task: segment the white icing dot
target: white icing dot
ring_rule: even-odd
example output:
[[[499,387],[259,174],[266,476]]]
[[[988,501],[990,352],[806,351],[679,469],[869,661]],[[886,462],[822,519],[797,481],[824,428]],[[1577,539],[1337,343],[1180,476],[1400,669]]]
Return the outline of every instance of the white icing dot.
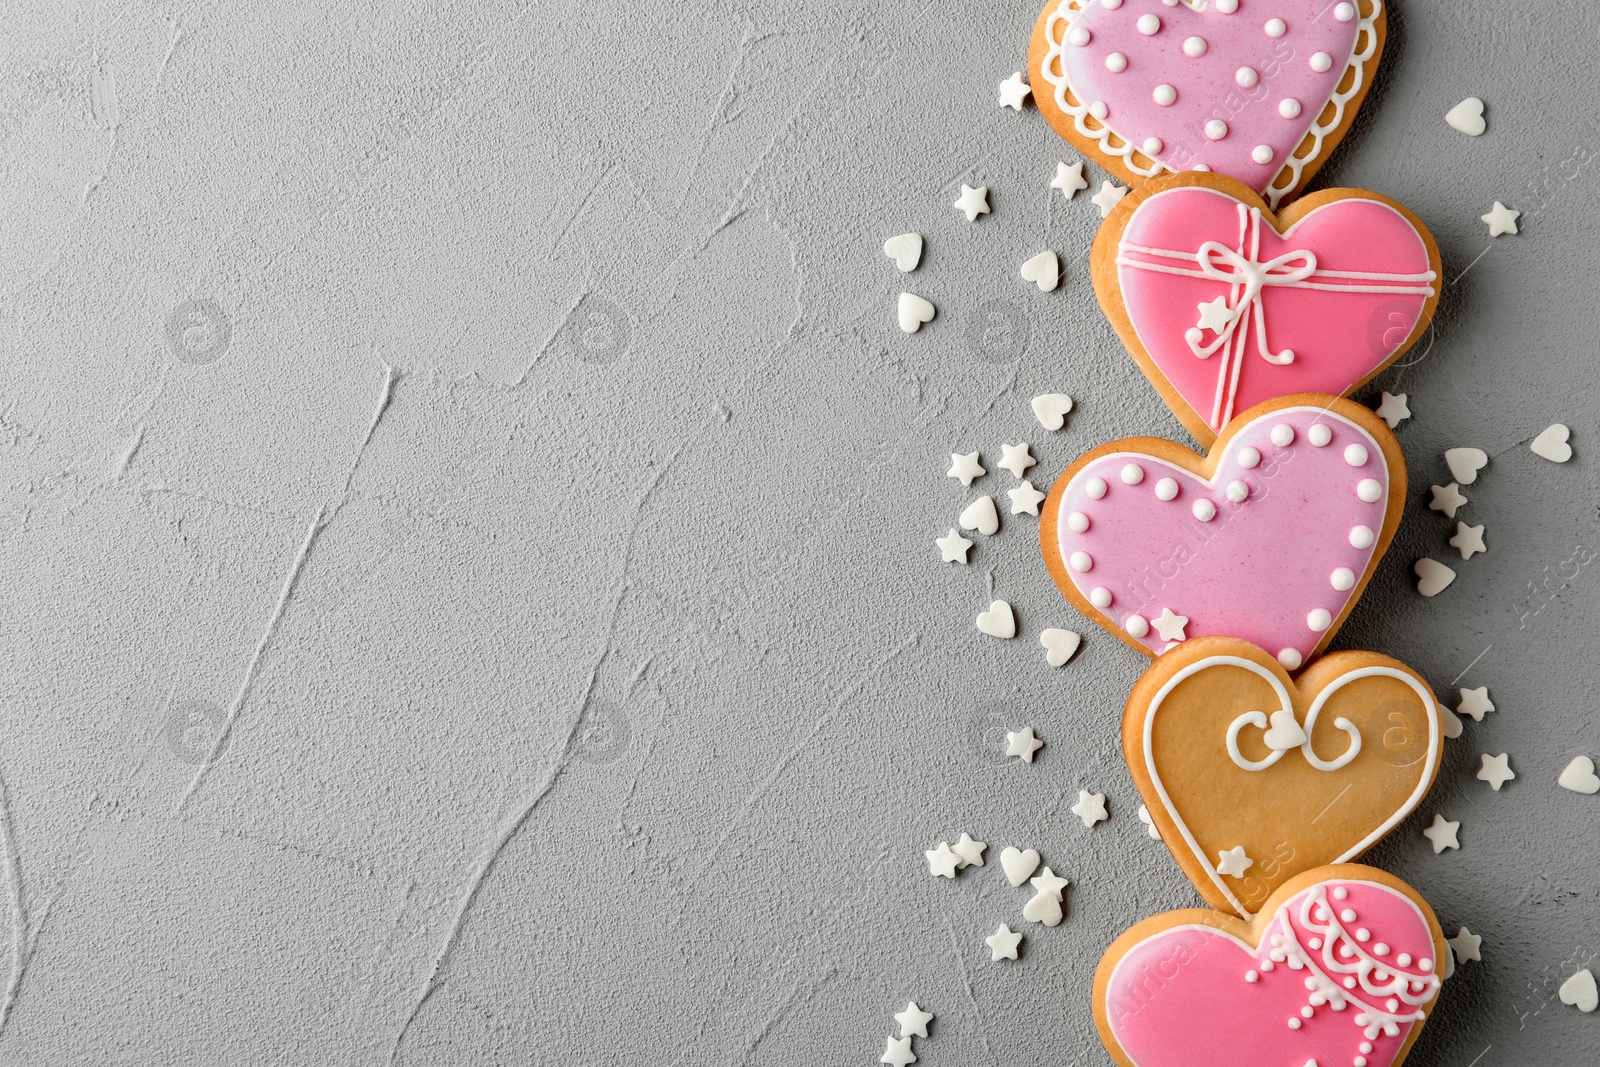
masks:
[[[1340,2],[1334,9],[1334,17],[1341,22],[1349,22],[1354,18],[1356,13],[1353,4],[1346,2]]]
[[[1177,100],[1177,92],[1172,85],[1163,83],[1155,87],[1152,93],[1152,97],[1155,103],[1161,106],[1169,106]]]
[[[1242,502],[1249,496],[1249,487],[1243,480],[1234,480],[1227,485],[1225,493],[1229,501],[1236,503]]]
[[[1258,164],[1264,165],[1270,163],[1274,157],[1274,150],[1268,145],[1262,144],[1254,147],[1251,152],[1251,159]]]
[[[1330,584],[1336,591],[1346,591],[1352,588],[1355,583],[1355,575],[1351,569],[1342,567],[1334,570],[1330,576]]]
[[[1259,465],[1261,458],[1260,452],[1252,447],[1246,447],[1239,452],[1237,462],[1240,467],[1246,469],[1253,469]]]
[[[1279,663],[1287,670],[1293,671],[1299,668],[1304,659],[1298,650],[1291,648],[1284,648],[1278,652],[1276,657]]]
[[[1401,953],[1397,958],[1397,963],[1401,966],[1409,966],[1411,962],[1411,957],[1409,953]],[[1366,1048],[1362,1051],[1370,1051],[1370,1048]]]
[[[1127,57],[1123,54],[1119,52],[1113,52],[1106,56],[1105,63],[1106,67],[1113,73],[1120,73],[1127,69],[1128,63]]]
[[[1322,423],[1317,423],[1308,430],[1308,438],[1314,447],[1323,447],[1330,443],[1332,436],[1331,428]]]
[[[1340,919],[1345,922],[1351,922],[1356,920],[1358,914],[1352,909],[1347,908],[1340,912]]]
[[[1373,949],[1374,954],[1381,957],[1387,955],[1390,950],[1388,944],[1379,942]]]
[[[1109,113],[1109,108],[1103,100],[1096,100],[1091,102],[1088,108],[1089,113],[1098,120],[1105,120]]]
[[[1227,136],[1228,130],[1227,123],[1219,119],[1211,119],[1205,124],[1204,131],[1207,138],[1213,140],[1220,140]]]
[[[1162,151],[1163,143],[1161,139],[1154,136],[1149,136],[1143,141],[1141,147],[1144,153],[1152,156]]]
[[[1215,517],[1216,511],[1215,505],[1208,499],[1200,498],[1195,501],[1191,510],[1195,518],[1203,522],[1209,522]]]
[[[1368,941],[1371,936],[1370,931],[1365,928],[1360,928],[1356,931],[1356,935],[1357,940],[1364,943]]]
[[[1089,517],[1084,512],[1073,512],[1068,516],[1067,525],[1070,530],[1075,533],[1083,533],[1087,531],[1090,525]]]
[[[1092,36],[1090,32],[1086,27],[1080,26],[1074,26],[1069,32],[1066,39],[1073,45],[1081,47],[1087,45],[1090,41]]]
[[[1373,971],[1373,976],[1376,981],[1382,983],[1386,983],[1390,978],[1389,972],[1380,968]]]
[[[1364,465],[1368,459],[1368,451],[1365,446],[1358,443],[1353,443],[1345,448],[1343,455],[1346,463],[1354,468]]]
[[[1217,11],[1223,14],[1232,14],[1238,9],[1238,0],[1216,0],[1215,6]]]
[[[1069,564],[1072,569],[1081,573],[1086,572],[1092,569],[1093,563],[1092,557],[1088,553],[1081,551],[1074,551],[1069,558]]]
[[[1311,1019],[1314,1014],[1314,1009],[1309,1006],[1304,1006],[1300,1012],[1301,1016],[1306,1019]]]
[[[1358,1051],[1364,1054],[1372,1052],[1373,1046],[1370,1042],[1364,1041],[1358,1045]]]
[[[1293,119],[1299,115],[1302,109],[1299,101],[1293,98],[1286,98],[1281,100],[1278,106],[1278,111],[1281,117],[1289,119]]]
[[[1246,971],[1245,980],[1250,983],[1256,983],[1259,979],[1259,973],[1253,969]]]
[[[1286,32],[1287,28],[1282,19],[1274,18],[1269,20],[1264,24],[1263,29],[1267,36],[1274,39],[1283,37]]]
[[[1140,466],[1134,463],[1128,463],[1122,467],[1119,475],[1122,482],[1128,485],[1136,485],[1143,481],[1144,471]]]
[[[1212,168],[1208,165],[1203,163],[1199,163],[1190,168],[1192,171],[1201,172],[1210,172]]]
[[[1207,42],[1202,38],[1198,36],[1191,36],[1184,41],[1183,48],[1185,54],[1191,57],[1198,57],[1204,55],[1207,50]]]
[[[1140,16],[1136,23],[1136,27],[1141,34],[1148,36],[1156,34],[1161,28],[1161,19],[1154,14],[1147,13]]]
[[[1101,6],[1107,10],[1117,10],[1122,4],[1123,0],[1101,0]]]
[[[1320,73],[1328,71],[1331,67],[1332,61],[1328,53],[1319,51],[1313,54],[1310,59],[1310,65],[1312,70]]]
[[[1302,1019],[1295,1017],[1288,1018],[1288,1025],[1290,1029],[1297,1030],[1301,1028],[1302,1024]]]
[[[1143,638],[1149,633],[1149,622],[1142,616],[1138,614],[1132,614],[1125,619],[1123,624],[1126,631],[1136,638]]]
[[[1100,499],[1106,496],[1107,490],[1107,483],[1102,479],[1097,477],[1089,480],[1085,486],[1085,492],[1088,497],[1092,499]]]
[[[1365,525],[1357,525],[1351,528],[1349,535],[1349,542],[1353,548],[1364,549],[1371,547],[1375,540],[1374,530]]]
[[[1170,501],[1178,495],[1179,487],[1177,482],[1171,478],[1162,478],[1156,483],[1155,493],[1159,500]]]
[[[1356,493],[1360,500],[1370,503],[1375,502],[1383,495],[1382,485],[1377,481],[1372,479],[1363,479],[1357,484]]]
[[[1263,972],[1271,972],[1276,967],[1272,960],[1261,961],[1260,970]]]
[[[1257,84],[1259,77],[1258,72],[1252,67],[1249,66],[1239,67],[1235,74],[1235,80],[1238,85],[1242,87],[1249,88]]]
[[[1355,989],[1357,982],[1355,978],[1353,976],[1344,978],[1342,984],[1348,989]],[[1343,954],[1347,956],[1353,954],[1349,951],[1348,946],[1342,946]]]
[[[1099,609],[1103,609],[1110,606],[1113,600],[1112,595],[1109,590],[1103,587],[1096,587],[1089,592],[1089,599],[1092,605]]]
[[[1335,899],[1340,900],[1345,900],[1348,896],[1348,889],[1343,886],[1338,886],[1333,889],[1332,894]]]
[[[1193,344],[1198,345],[1203,339],[1203,332],[1197,328],[1192,327],[1185,331],[1185,338]]]
[[[1270,432],[1270,440],[1279,447],[1286,447],[1293,443],[1295,436],[1294,428],[1288,424],[1277,424]]]
[[[1353,1067],[1367,1067],[1367,1060],[1365,1056],[1361,1056],[1357,1055],[1352,1061]]]
[[[1325,609],[1318,608],[1311,611],[1306,618],[1306,624],[1311,631],[1319,633],[1324,632],[1331,626],[1332,619],[1331,614]]]
[[[1418,960],[1418,965],[1422,970],[1427,971],[1432,970],[1432,961],[1428,958],[1425,957]]]

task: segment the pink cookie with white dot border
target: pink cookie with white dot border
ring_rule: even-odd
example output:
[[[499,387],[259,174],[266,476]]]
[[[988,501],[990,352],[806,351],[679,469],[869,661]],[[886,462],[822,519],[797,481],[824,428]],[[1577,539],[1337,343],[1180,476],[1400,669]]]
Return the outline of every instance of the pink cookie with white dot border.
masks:
[[[1427,330],[1438,298],[1440,257],[1428,228],[1403,205],[1366,190],[1332,189],[1310,194],[1275,216],[1249,187],[1221,175],[1194,173],[1157,178],[1121,200],[1098,232],[1091,253],[1091,273],[1099,303],[1129,352],[1181,421],[1204,444],[1239,412],[1274,397],[1301,391],[1346,395],[1390,365]]]
[[[1252,923],[1200,908],[1168,912],[1144,920],[1123,933],[1103,955],[1095,975],[1092,1009],[1104,1044],[1121,1067],[1231,1067],[1247,1065],[1342,1067],[1396,1067],[1406,1058],[1433,1009],[1443,981],[1447,946],[1435,915],[1416,890],[1394,876],[1364,865],[1342,864],[1313,869],[1283,884]]]
[[[1132,186],[1163,173],[1210,171],[1241,179],[1277,207],[1303,189],[1350,127],[1372,81],[1385,42],[1385,11],[1380,0],[1047,0],[1030,43],[1029,77],[1039,109],[1060,135]]]
[[[1289,671],[1299,670],[1327,645],[1355,604],[1398,527],[1407,484],[1403,456],[1393,433],[1375,413],[1361,404],[1324,394],[1293,394],[1256,406],[1229,423],[1204,457],[1168,440],[1144,437],[1122,439],[1097,447],[1075,461],[1053,484],[1041,516],[1041,548],[1048,569],[1061,592],[1088,617],[1151,658],[1191,638],[1213,635],[1239,638],[1267,650]]]

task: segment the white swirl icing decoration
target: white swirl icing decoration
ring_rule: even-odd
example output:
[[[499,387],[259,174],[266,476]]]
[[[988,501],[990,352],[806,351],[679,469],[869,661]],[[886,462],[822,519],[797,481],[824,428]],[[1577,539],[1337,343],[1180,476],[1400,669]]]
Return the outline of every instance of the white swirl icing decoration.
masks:
[[[1055,105],[1071,119],[1077,132],[1098,142],[1100,152],[1119,159],[1134,173],[1148,178],[1171,169],[1143,153],[1140,147],[1127,141],[1089,113],[1089,105],[1078,99],[1067,82],[1063,54],[1068,28],[1078,12],[1096,0],[1061,0],[1045,21],[1047,48],[1039,73],[1052,86]],[[1330,97],[1331,114],[1319,114],[1295,150],[1288,154],[1282,167],[1261,195],[1275,210],[1282,198],[1299,185],[1306,161],[1320,156],[1324,140],[1342,125],[1347,104],[1366,84],[1365,66],[1376,56],[1378,39],[1374,23],[1382,10],[1382,0],[1370,0],[1370,10],[1360,16],[1355,46],[1347,67],[1353,74],[1348,88],[1336,89]]]

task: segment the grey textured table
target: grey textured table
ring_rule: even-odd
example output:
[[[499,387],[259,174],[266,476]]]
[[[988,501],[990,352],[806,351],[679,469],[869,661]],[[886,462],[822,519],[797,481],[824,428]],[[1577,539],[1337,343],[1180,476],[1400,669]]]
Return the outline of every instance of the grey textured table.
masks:
[[[1011,517],[965,568],[940,565],[934,547],[966,495],[943,475],[947,453],[1032,441],[1042,484],[1089,446],[1129,432],[1184,437],[1097,311],[1085,268],[1099,213],[1046,188],[1057,159],[1077,159],[1036,114],[998,110],[995,85],[1020,65],[1034,6],[469,4],[403,17],[365,5],[109,2],[12,9],[0,45],[1,224],[0,527],[5,988],[0,1061],[9,1064],[873,1064],[908,997],[938,1014],[923,1064],[1106,1065],[1085,997],[1099,952],[1133,920],[1197,900],[1164,849],[1146,837],[1115,737],[1122,703],[1143,662],[1060,599],[1037,557],[1035,519]],[[1434,333],[1377,385],[1409,392],[1414,417],[1400,428],[1414,487],[1399,539],[1336,644],[1398,655],[1438,686],[1488,684],[1498,710],[1450,744],[1434,795],[1372,857],[1425,893],[1446,925],[1483,933],[1483,957],[1450,980],[1413,1064],[1593,1063],[1600,1022],[1555,1002],[1556,984],[1600,952],[1599,799],[1558,790],[1554,777],[1575,753],[1600,754],[1591,672],[1600,614],[1597,516],[1598,10],[1570,0],[1521,7],[1403,0],[1373,96],[1318,184],[1362,185],[1400,199],[1434,228],[1448,277]],[[964,830],[999,848],[1030,843],[1073,882],[1062,927],[1031,928],[1018,964],[990,964],[982,938],[1023,903],[993,868],[932,880],[921,851]],[[1451,524],[1423,506],[1443,448],[1463,443],[1493,454],[1464,514],[1486,525],[1489,549],[1432,601],[1411,592],[1411,561],[1447,553]],[[929,237],[913,287],[939,304],[939,318],[913,338],[892,325],[898,275],[878,244],[907,228]],[[972,628],[991,587],[1019,607],[1019,639],[994,642]],[[1064,254],[1061,292],[1026,289],[1016,264],[1042,246]],[[1083,630],[1086,648],[1064,670],[1045,666],[1036,635],[1051,624]],[[996,731],[1029,723],[1049,743],[1031,769],[1000,759]],[[1524,442],[1555,420],[1572,425],[1577,457],[1561,467],[1532,456]],[[1489,133],[1473,140],[1445,127],[1443,111],[1471,93],[1488,101]],[[1060,389],[1080,403],[1065,432],[1042,432],[1027,400]],[[1461,850],[1435,857],[1418,830],[1438,809],[1461,821]],[[990,186],[994,214],[971,226],[950,208],[961,180]],[[1507,751],[1518,778],[1497,795],[1473,778],[1480,753]],[[1081,786],[1108,794],[1112,818],[1089,832],[1067,811]],[[1496,198],[1523,212],[1523,233],[1490,241],[1478,218]]]

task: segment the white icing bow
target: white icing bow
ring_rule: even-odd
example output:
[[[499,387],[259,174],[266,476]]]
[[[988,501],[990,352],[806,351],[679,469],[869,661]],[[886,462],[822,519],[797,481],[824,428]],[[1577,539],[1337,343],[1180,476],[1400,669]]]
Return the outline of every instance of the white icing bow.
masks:
[[[1248,309],[1254,314],[1257,348],[1262,358],[1273,365],[1282,366],[1293,362],[1295,355],[1292,350],[1272,351],[1267,340],[1265,312],[1260,300],[1263,289],[1269,286],[1292,286],[1308,280],[1318,271],[1315,253],[1305,249],[1294,250],[1264,262],[1248,257],[1217,241],[1207,241],[1200,246],[1196,255],[1197,266],[1203,277],[1242,287],[1227,304],[1226,318],[1211,342],[1201,345],[1204,330],[1197,326],[1186,333],[1185,338],[1192,352],[1203,360],[1231,342]]]

